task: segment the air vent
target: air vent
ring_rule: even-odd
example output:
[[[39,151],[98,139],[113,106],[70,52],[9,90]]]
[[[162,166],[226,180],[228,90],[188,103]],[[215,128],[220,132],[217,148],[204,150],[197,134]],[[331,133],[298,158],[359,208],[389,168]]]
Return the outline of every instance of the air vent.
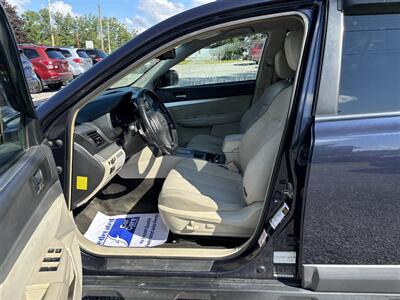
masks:
[[[99,147],[105,144],[106,141],[105,140],[97,131],[94,131],[87,133],[87,136]]]

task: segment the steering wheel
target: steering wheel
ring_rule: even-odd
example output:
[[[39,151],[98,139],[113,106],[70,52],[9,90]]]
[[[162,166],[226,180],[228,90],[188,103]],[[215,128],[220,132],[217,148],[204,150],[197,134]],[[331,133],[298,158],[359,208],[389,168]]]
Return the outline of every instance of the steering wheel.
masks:
[[[142,89],[137,96],[137,106],[142,122],[142,129],[140,133],[149,144],[156,146],[159,150],[165,154],[174,154],[175,150],[178,145],[178,138],[176,128],[172,118],[167,109],[158,95],[152,91],[147,89]]]

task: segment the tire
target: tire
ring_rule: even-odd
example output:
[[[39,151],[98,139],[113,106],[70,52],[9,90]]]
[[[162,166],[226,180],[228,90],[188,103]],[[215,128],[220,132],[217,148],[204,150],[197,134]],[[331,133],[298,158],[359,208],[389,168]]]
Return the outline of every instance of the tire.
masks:
[[[38,84],[36,88],[32,93],[35,94],[41,93],[43,91],[44,87],[41,79],[38,76],[39,81],[38,79]]]

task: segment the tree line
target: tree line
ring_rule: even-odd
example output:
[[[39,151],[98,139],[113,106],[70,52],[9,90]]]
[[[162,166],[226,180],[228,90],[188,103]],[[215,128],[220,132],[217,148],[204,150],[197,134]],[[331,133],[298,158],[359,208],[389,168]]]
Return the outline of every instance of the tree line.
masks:
[[[32,43],[40,45],[52,45],[51,34],[53,32],[56,46],[85,47],[85,41],[93,41],[95,48],[101,48],[101,38],[99,32],[99,19],[97,15],[88,14],[81,16],[73,16],[70,14],[62,14],[58,12],[52,12],[52,26],[50,26],[50,16],[49,11],[46,7],[38,11],[26,11],[20,16],[17,14],[15,6],[10,5],[6,0],[0,0],[0,2],[5,9],[8,17],[13,28],[18,43]],[[102,18],[104,47],[108,53],[108,42],[110,46],[112,52],[136,36],[136,31],[128,30],[125,24],[121,23],[116,17],[107,17]]]

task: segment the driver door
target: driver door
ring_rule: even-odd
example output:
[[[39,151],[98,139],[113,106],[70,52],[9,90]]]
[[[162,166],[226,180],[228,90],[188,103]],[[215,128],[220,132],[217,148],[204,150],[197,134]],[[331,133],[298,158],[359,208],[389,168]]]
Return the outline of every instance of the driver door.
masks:
[[[4,11],[0,4],[0,299],[82,299],[82,269],[80,251],[75,232],[75,226],[71,214],[67,209],[62,189],[58,177],[57,169],[50,149],[42,140],[32,101],[29,95],[14,37]]]

